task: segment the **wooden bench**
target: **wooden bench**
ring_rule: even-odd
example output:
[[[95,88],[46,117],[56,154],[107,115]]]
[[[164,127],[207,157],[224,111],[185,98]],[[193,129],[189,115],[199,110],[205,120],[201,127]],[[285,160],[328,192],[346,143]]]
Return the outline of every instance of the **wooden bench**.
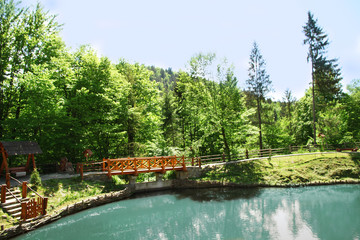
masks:
[[[13,168],[9,168],[9,172],[11,173],[22,172],[26,172],[26,167],[11,167]]]
[[[346,150],[354,152],[357,152],[358,148],[337,148],[336,151],[339,152],[346,151]]]

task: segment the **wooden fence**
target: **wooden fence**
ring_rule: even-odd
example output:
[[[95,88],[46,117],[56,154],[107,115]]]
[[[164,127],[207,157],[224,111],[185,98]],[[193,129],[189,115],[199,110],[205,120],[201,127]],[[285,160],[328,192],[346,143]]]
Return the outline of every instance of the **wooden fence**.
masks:
[[[186,165],[184,156],[180,157],[174,156],[163,156],[159,157],[147,157],[129,158],[107,159],[104,158],[102,162],[82,163],[77,164],[77,172],[80,173],[82,180],[84,172],[99,172],[97,171],[107,172],[109,178],[113,175],[138,175],[139,173],[158,172],[164,173],[171,170],[179,170],[186,171]]]
[[[223,162],[244,160],[248,159],[265,157],[266,158],[279,155],[286,155],[291,154],[313,152],[320,151],[340,151],[344,150],[349,151],[357,151],[360,144],[360,142],[354,142],[356,143],[348,144],[350,143],[345,144],[329,145],[331,144],[317,145],[291,146],[284,148],[269,149],[255,150],[248,150],[246,149],[241,152],[236,154],[232,154],[228,155],[224,153],[220,154],[203,156],[191,157],[186,157],[186,162],[185,160],[187,166],[200,166],[206,164],[218,163]]]
[[[1,203],[6,203],[6,195],[7,191],[20,205],[21,203],[21,220],[25,220],[36,217],[40,215],[46,215],[47,204],[48,202],[48,198],[42,196],[34,190],[28,185],[26,181],[22,182],[12,177],[11,177],[9,173],[7,173],[7,179],[10,178],[12,179],[21,185],[22,189],[21,195],[21,199],[17,198],[12,192],[11,188],[10,187],[10,182],[1,186]],[[37,195],[37,198],[35,198],[27,199],[27,189],[28,189]]]
[[[232,154],[228,155],[224,153],[204,156],[186,157],[167,156],[165,157],[150,157],[128,158],[108,159],[104,159],[100,162],[93,162],[77,163],[77,171],[83,179],[84,172],[107,172],[109,176],[120,174],[135,174],[146,172],[160,172],[170,170],[185,170],[187,166],[198,166],[200,167],[205,164],[244,160],[256,158],[268,157],[291,154],[321,151],[350,150],[356,150],[360,144],[360,142],[350,143],[345,144],[329,145],[330,144],[317,145],[289,146],[285,148],[254,150],[245,149],[237,154]]]

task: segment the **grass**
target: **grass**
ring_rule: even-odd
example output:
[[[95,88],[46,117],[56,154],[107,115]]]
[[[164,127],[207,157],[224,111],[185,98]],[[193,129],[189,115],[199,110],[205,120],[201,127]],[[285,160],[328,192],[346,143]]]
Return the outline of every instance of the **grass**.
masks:
[[[212,180],[252,184],[250,183],[279,184],[292,184],[305,183],[317,181],[326,182],[330,182],[334,180],[359,180],[360,176],[360,153],[338,153],[328,154],[316,153],[318,154],[275,158],[270,158],[235,164],[223,165],[207,168],[202,177],[195,180]],[[48,197],[48,214],[52,214],[56,212],[67,205],[98,195],[124,189],[124,185],[127,181],[126,176],[113,176],[112,181],[81,181],[80,177],[68,179],[55,179],[44,181],[37,191],[42,195]],[[9,216],[0,209],[1,217],[0,224],[7,228],[13,226],[19,222]],[[139,175],[138,182],[149,181],[155,181],[155,173]],[[164,175],[164,179],[174,179],[176,174],[175,171],[169,171]]]
[[[314,181],[329,182],[336,180],[359,180],[360,176],[360,154],[337,153],[327,154],[318,153],[314,155],[306,155],[286,157],[271,158],[239,163],[237,164],[225,165],[213,167],[204,173],[200,180],[215,180],[239,183],[259,183],[275,185],[276,184],[294,184],[314,182]]]
[[[50,215],[55,213],[62,208],[66,206],[85,199],[98,195],[114,191],[118,191],[124,189],[124,182],[119,178],[113,178],[113,181],[81,181],[80,177],[74,177],[76,178],[62,179],[53,179],[42,182],[42,186],[38,186],[37,191],[40,195],[48,197],[48,202],[47,213]],[[0,225],[4,225],[4,228],[8,228],[17,224],[18,221],[5,213],[0,209],[1,217],[0,221]],[[30,196],[32,192],[28,191],[28,196]]]

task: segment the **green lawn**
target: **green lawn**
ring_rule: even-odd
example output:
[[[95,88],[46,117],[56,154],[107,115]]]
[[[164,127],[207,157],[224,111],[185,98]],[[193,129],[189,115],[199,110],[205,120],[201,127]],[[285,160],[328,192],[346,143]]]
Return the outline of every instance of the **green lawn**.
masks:
[[[314,181],[329,182],[336,180],[359,180],[360,176],[360,153],[342,153],[324,154],[318,153],[313,155],[308,155],[263,159],[235,164],[212,167],[208,171],[204,173],[200,180],[215,180],[232,182],[237,183],[246,183],[281,184],[294,184],[314,182]]]

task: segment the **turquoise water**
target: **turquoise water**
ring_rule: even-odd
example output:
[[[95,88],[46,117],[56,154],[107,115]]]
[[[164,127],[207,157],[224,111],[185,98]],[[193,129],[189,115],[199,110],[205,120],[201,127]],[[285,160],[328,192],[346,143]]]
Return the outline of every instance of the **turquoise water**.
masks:
[[[324,239],[328,240],[335,239],[360,239],[360,185],[336,185],[330,186],[288,188],[230,189],[232,188],[218,189],[187,190],[172,192],[166,192],[144,195],[131,199],[125,200],[84,211],[74,215],[66,217],[22,236],[16,239],[84,239],[88,240],[123,239]]]

